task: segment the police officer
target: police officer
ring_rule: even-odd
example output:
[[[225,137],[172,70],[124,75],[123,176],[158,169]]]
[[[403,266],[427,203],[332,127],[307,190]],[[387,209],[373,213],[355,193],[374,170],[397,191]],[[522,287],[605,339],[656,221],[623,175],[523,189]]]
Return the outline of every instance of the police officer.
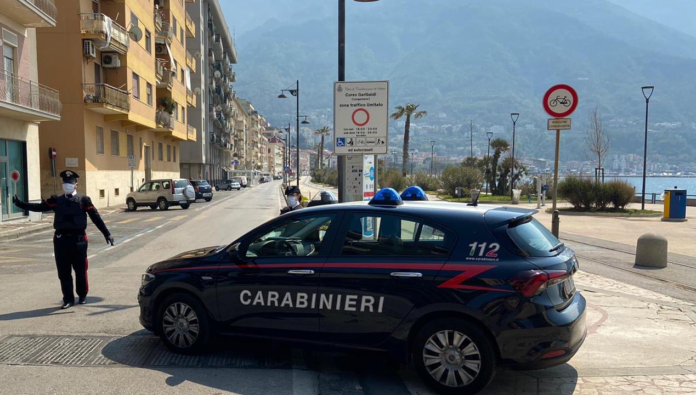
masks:
[[[303,208],[302,204],[301,206],[302,197],[300,189],[298,186],[288,186],[285,191],[287,206],[281,209],[280,215]]]
[[[36,204],[23,202],[15,195],[12,202],[18,207],[25,210],[37,212],[55,211],[54,222],[54,248],[56,264],[63,297],[63,304],[61,309],[66,309],[74,305],[75,301],[73,290],[72,269],[75,271],[76,283],[76,291],[79,298],[79,304],[85,304],[87,294],[89,290],[87,272],[88,266],[87,255],[88,239],[85,232],[87,225],[87,215],[102,233],[108,243],[114,246],[114,240],[97,210],[93,205],[90,197],[77,194],[76,188],[79,175],[73,171],[67,170],[60,173],[63,183],[63,194],[55,196]]]

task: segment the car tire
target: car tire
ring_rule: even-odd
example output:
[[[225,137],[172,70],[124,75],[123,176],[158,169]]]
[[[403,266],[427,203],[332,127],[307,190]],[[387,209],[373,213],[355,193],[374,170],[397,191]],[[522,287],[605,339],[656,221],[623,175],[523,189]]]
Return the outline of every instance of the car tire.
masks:
[[[190,204],[186,203],[188,204],[181,204],[180,207],[185,210],[189,208],[190,206]]]
[[[128,199],[126,203],[127,203],[127,210],[132,212],[137,210],[137,205],[134,199]]]
[[[206,311],[201,302],[193,296],[183,293],[175,293],[165,298],[160,305],[157,315],[157,332],[167,348],[175,353],[184,354],[196,354],[205,350],[210,338],[210,321]]]
[[[157,204],[154,204],[149,206],[151,210],[155,210],[159,207],[158,206]]]
[[[227,191],[231,191],[232,189],[233,188],[229,187],[228,186]]]
[[[463,319],[449,318],[435,320],[425,325],[419,332],[414,340],[412,359],[416,369],[424,381],[440,393],[445,395],[464,394],[475,394],[487,387],[495,375],[497,362],[497,355],[491,342],[483,331],[477,326]]]
[[[206,198],[205,201],[207,202],[209,202],[213,199],[211,198]]]
[[[238,191],[239,191],[242,189],[240,188],[235,189]]]
[[[159,200],[158,198],[158,208],[163,211],[165,211],[169,209],[169,205],[168,201],[164,198],[160,198]]]

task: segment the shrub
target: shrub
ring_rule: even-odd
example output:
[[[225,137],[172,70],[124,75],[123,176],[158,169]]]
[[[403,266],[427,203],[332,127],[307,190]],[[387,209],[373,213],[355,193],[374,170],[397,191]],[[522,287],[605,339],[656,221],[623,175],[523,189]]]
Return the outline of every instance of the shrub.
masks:
[[[617,180],[613,180],[605,184],[608,196],[608,200],[614,208],[619,209],[623,209],[630,203],[633,198],[635,194],[634,188],[626,181]]]
[[[312,173],[312,178],[313,182],[318,183],[327,184],[333,186],[338,186],[338,174],[337,170],[329,169],[323,169],[321,170],[314,170]]]
[[[475,168],[467,167],[456,167],[452,166],[447,168],[443,171],[441,179],[443,187],[448,195],[455,196],[457,187],[462,187],[464,195],[469,195],[470,189],[480,188],[483,181],[483,175],[481,171]]]
[[[426,191],[435,191],[441,188],[441,184],[439,179],[435,177],[431,177],[428,173],[421,172],[416,173],[413,181],[411,185],[416,185],[420,187]]]
[[[568,200],[576,210],[590,210],[594,205],[596,195],[594,183],[588,179],[584,179],[573,176],[570,176],[559,182],[558,189],[558,195],[564,199]]]
[[[380,188],[392,188],[399,192],[403,191],[407,186],[407,182],[405,177],[401,173],[398,169],[394,168],[390,168],[378,175],[378,182]]]

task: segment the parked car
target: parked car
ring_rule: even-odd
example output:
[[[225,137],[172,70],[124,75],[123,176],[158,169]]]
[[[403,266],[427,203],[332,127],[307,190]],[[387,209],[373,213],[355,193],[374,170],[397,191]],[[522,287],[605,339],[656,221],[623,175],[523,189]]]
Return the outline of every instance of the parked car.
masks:
[[[195,191],[195,199],[205,199],[205,201],[209,202],[212,200],[213,196],[212,186],[205,180],[193,180],[192,183],[194,187]]]
[[[215,186],[215,190],[218,191],[223,190],[230,191],[233,189],[240,190],[241,186],[238,181],[233,180],[229,179],[227,180],[223,180],[216,184]]]
[[[273,178],[273,180],[282,180],[283,177],[279,175],[274,175]]]
[[[238,180],[242,188],[246,188],[248,185],[248,181],[246,176],[240,176]]]
[[[127,209],[134,212],[138,207],[145,206],[155,209],[166,210],[173,205],[178,205],[183,209],[188,209],[191,203],[195,202],[196,194],[194,188],[188,180],[184,179],[161,179],[157,180],[153,180],[144,184],[137,190],[128,194],[126,199]]]

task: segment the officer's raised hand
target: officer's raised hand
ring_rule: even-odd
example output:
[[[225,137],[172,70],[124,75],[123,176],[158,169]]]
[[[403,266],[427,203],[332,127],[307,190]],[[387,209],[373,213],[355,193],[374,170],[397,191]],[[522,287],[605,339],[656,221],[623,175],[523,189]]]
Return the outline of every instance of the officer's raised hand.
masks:
[[[15,205],[19,205],[17,204],[21,202],[21,201],[16,194],[14,195],[12,200]]]
[[[111,246],[114,246],[114,239],[112,235],[107,235],[109,236],[105,236],[106,242],[107,244],[111,244]]]

